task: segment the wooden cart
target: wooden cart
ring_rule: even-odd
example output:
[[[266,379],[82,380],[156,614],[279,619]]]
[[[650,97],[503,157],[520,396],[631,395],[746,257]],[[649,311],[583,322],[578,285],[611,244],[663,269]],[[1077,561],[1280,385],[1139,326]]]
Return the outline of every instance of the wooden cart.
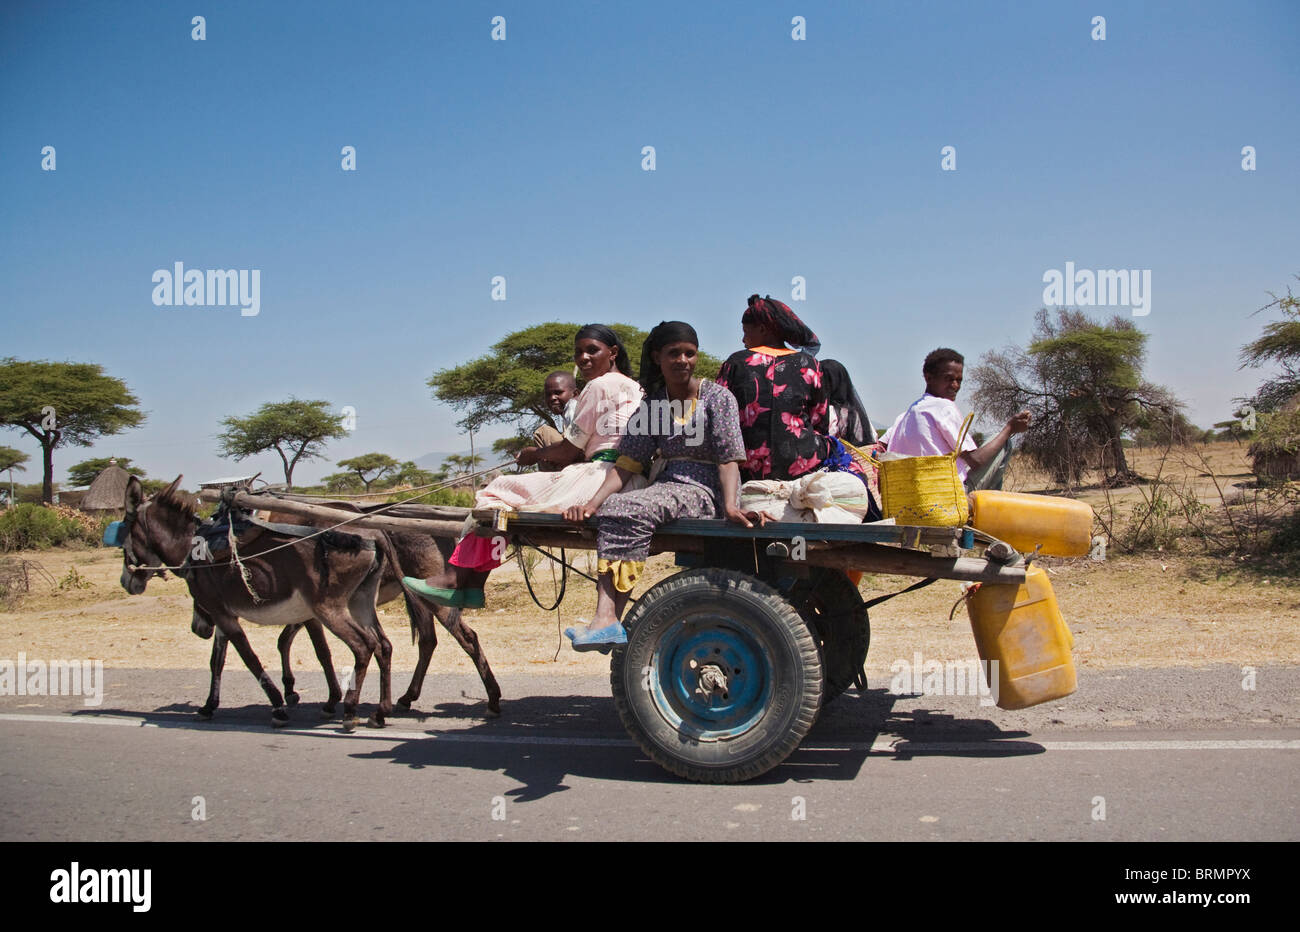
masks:
[[[860,679],[870,642],[869,607],[845,572],[857,571],[918,577],[1019,584],[1026,578],[1022,556],[1006,545],[969,528],[912,527],[883,524],[772,523],[749,529],[724,521],[691,519],[666,524],[653,538],[652,552],[674,552],[684,569],[641,593],[624,620],[629,642],[611,654],[611,691],[622,722],[648,756],[673,773],[698,782],[737,782],[755,778],[785,760],[806,736],[822,707]],[[363,517],[293,497],[238,494],[237,504],[397,531],[458,538],[466,528],[517,546],[594,550],[595,524],[575,525],[554,514],[499,512],[416,505],[370,506]]]

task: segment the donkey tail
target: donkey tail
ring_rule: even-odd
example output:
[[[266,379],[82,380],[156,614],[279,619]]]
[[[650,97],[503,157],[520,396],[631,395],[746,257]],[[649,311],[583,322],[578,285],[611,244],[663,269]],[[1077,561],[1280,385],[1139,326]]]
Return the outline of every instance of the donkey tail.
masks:
[[[417,623],[418,613],[424,610],[403,585],[402,589],[407,611],[410,628],[412,644],[417,644],[419,640],[419,627]]]
[[[402,576],[401,563],[389,533],[384,530],[376,539],[376,551],[379,565],[386,558],[402,593],[405,603],[411,632],[412,644],[417,643],[419,638],[419,628],[417,620],[423,607],[400,582]]]

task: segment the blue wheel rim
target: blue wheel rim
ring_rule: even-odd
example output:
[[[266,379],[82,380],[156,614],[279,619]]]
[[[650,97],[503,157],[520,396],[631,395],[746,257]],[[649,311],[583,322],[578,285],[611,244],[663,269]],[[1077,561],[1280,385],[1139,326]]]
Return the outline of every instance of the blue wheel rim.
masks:
[[[701,741],[727,740],[743,734],[757,725],[766,712],[772,692],[772,665],[770,647],[745,626],[725,615],[709,612],[688,615],[665,631],[657,646],[647,684],[658,711],[677,732]],[[726,686],[707,695],[700,692],[702,674],[709,669],[722,673]]]

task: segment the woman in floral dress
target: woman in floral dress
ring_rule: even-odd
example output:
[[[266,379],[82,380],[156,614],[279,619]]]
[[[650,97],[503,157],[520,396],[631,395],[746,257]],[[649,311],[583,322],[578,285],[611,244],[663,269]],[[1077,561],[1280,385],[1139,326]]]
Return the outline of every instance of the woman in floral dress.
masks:
[[[827,403],[821,370],[815,357],[821,346],[816,336],[782,301],[751,295],[742,319],[745,349],[732,354],[721,366],[716,383],[729,389],[738,402],[746,456],[741,468],[742,480],[791,480],[819,467],[836,453],[836,446],[827,435]]]

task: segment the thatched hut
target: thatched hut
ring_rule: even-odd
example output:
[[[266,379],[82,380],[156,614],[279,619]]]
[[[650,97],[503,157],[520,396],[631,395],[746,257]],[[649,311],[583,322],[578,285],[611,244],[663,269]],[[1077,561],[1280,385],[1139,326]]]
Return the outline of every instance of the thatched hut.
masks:
[[[110,463],[93,481],[82,498],[79,506],[82,511],[120,511],[124,509],[126,488],[131,475],[128,471],[117,465],[114,458]]]
[[[1274,413],[1257,415],[1261,421],[1260,428],[1248,449],[1248,454],[1252,461],[1252,470],[1257,476],[1281,479],[1300,478],[1300,394],[1291,398]]]

